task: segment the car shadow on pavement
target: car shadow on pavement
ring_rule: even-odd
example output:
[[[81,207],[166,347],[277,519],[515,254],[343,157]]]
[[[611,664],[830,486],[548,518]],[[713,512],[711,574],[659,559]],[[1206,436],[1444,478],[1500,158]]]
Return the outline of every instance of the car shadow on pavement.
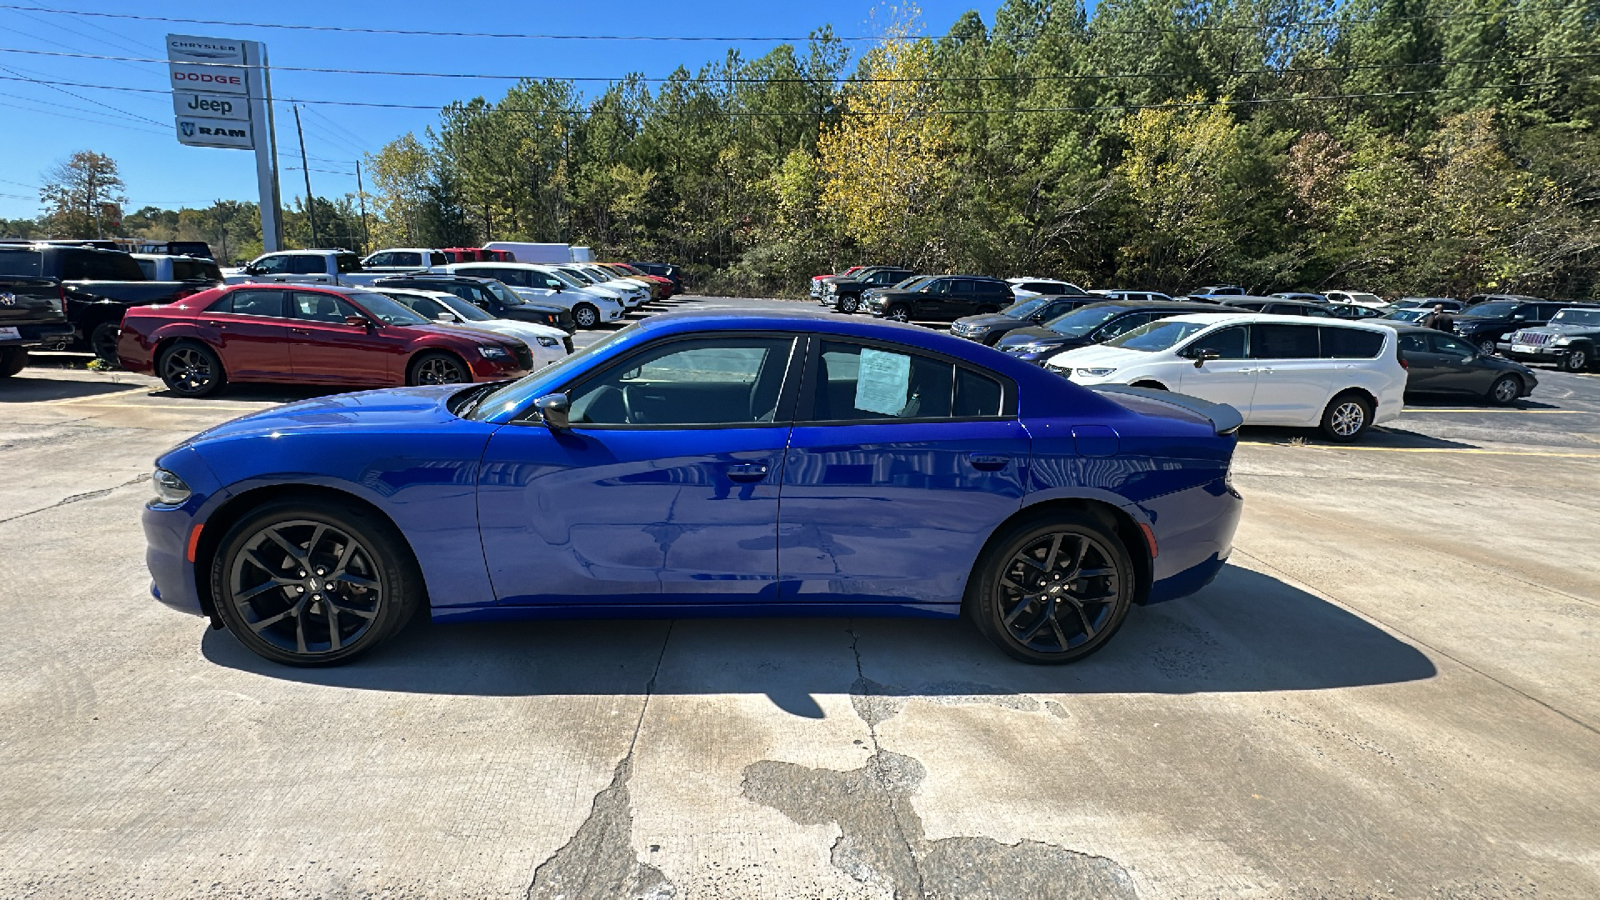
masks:
[[[790,714],[820,719],[817,695],[864,694],[891,698],[1038,704],[1031,694],[1251,692],[1330,689],[1408,682],[1431,678],[1437,670],[1423,652],[1334,603],[1252,570],[1228,565],[1213,584],[1194,597],[1134,610],[1104,651],[1071,666],[1035,666],[1012,661],[962,620],[839,618],[761,618],[649,620],[585,620],[447,625],[418,622],[388,645],[347,666],[297,669],[259,659],[226,633],[207,630],[201,652],[214,664],[268,677],[333,687],[432,694],[509,696],[644,694],[648,689],[664,694],[764,694]]]
[[[1428,410],[1435,409],[1470,412],[1493,412],[1511,410],[1540,410],[1561,409],[1560,405],[1524,398],[1504,406],[1457,395],[1429,394],[1413,394],[1407,393],[1404,401],[1406,410]]]
[[[1389,426],[1373,426],[1353,446],[1369,448],[1402,449],[1478,449],[1475,444],[1430,436]],[[1329,440],[1320,434],[1307,429],[1285,427],[1247,426],[1239,431],[1240,443],[1287,446],[1313,446],[1333,448],[1352,446]]]
[[[0,403],[36,403],[133,392],[146,386],[140,383],[58,379],[29,376],[16,376],[0,381]]]

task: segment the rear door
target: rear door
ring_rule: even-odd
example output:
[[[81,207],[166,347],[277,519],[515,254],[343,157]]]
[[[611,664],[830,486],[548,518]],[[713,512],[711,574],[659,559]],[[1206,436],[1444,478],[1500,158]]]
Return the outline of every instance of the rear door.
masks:
[[[1257,323],[1251,326],[1250,346],[1251,356],[1258,366],[1257,384],[1251,404],[1251,418],[1254,423],[1304,426],[1319,420],[1331,392],[1331,366],[1322,359],[1319,331],[1315,325]]]
[[[308,291],[294,291],[289,293],[290,335],[290,361],[295,378],[331,384],[372,385],[398,383],[404,341],[366,325],[351,325],[346,322],[348,316],[370,321],[358,308],[336,294]]]
[[[967,574],[992,529],[1021,506],[1031,440],[1015,416],[1015,385],[955,361],[892,343],[812,337],[805,379],[783,473],[782,510],[778,528],[780,596],[786,603],[859,602],[881,608],[910,604],[947,609],[959,604]]]
[[[217,351],[227,375],[245,379],[267,379],[284,378],[291,374],[290,344],[292,339],[285,309],[287,290],[246,288],[227,292],[197,316],[194,322],[198,335]]]

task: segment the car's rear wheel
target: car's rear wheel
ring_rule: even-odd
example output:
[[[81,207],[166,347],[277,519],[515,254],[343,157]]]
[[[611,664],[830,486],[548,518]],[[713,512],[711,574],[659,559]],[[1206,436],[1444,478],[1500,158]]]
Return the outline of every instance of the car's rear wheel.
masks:
[[[117,345],[120,334],[120,326],[117,322],[101,322],[91,330],[89,337],[89,342],[92,352],[104,363],[114,366],[120,365],[117,349]]]
[[[897,305],[889,308],[884,316],[890,320],[900,322],[909,322],[911,317],[909,308],[903,305]]]
[[[390,523],[358,507],[299,501],[270,503],[238,521],[223,539],[211,566],[212,596],[225,625],[248,649],[265,658],[290,665],[313,666],[345,662],[368,651],[399,631],[423,602],[424,590],[419,570],[402,536]]]
[[[1321,420],[1321,431],[1330,439],[1337,442],[1351,442],[1363,435],[1371,425],[1373,414],[1373,405],[1365,396],[1352,392],[1347,392],[1334,398],[1325,410]]]
[[[1131,556],[1114,531],[1098,518],[1083,513],[1065,512],[1017,521],[998,534],[975,571],[967,591],[966,610],[981,631],[1009,655],[1026,662],[1041,664],[1069,663],[1084,658],[1104,646],[1126,618],[1134,594],[1135,576]]]
[[[409,369],[407,385],[434,385],[462,383],[472,381],[471,376],[464,363],[452,355],[439,352],[429,352],[421,355],[413,361]]]
[[[1568,372],[1579,373],[1587,371],[1591,361],[1588,351],[1581,347],[1576,347],[1569,350],[1561,359],[1561,367]]]
[[[1165,391],[1169,389],[1166,386],[1158,382],[1150,381],[1140,381],[1132,384],[1132,387],[1144,388],[1154,390]]]
[[[580,303],[573,308],[573,317],[577,326],[584,329],[593,328],[600,323],[600,315],[597,307],[587,303]]]
[[[8,378],[20,373],[27,363],[28,359],[27,351],[20,347],[0,348],[0,378]]]
[[[226,384],[226,375],[221,361],[217,354],[204,344],[183,340],[162,351],[158,364],[158,373],[169,390],[176,394],[187,397],[203,397],[212,394]]]
[[[1503,406],[1509,405],[1516,401],[1521,393],[1521,380],[1514,374],[1505,374],[1495,380],[1488,393],[1488,397],[1493,403]]]

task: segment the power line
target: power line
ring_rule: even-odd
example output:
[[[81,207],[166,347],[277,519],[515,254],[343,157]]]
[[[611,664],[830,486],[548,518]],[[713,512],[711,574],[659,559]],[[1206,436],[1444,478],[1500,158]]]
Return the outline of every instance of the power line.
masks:
[[[113,119],[109,113],[104,113],[93,109],[61,104],[53,104],[35,97],[8,92],[0,92],[0,96],[4,96],[45,107],[42,111],[64,110],[102,118],[116,124],[126,124],[123,120]]]
[[[335,33],[406,36],[534,40],[656,42],[797,43],[812,40],[813,34],[802,37],[765,35],[649,35],[486,32],[428,30],[238,21],[75,10],[65,10],[13,4],[0,4],[0,9],[48,13],[63,15],[182,24]],[[1140,29],[1096,29],[1091,22],[1087,29],[1093,34],[1117,34],[1188,33],[1198,31],[1246,31],[1279,30],[1297,27],[1322,27],[1382,21],[1388,22],[1443,20],[1458,18],[1511,15],[1527,11],[1513,10],[1465,10],[1415,16],[1306,20],[1246,25],[1197,25],[1181,27]],[[928,39],[920,35],[830,36],[840,42],[915,41]],[[1544,12],[1591,8],[1589,3],[1533,10]]]
[[[157,132],[151,129],[131,124],[125,124],[118,122],[93,120],[70,114],[49,110],[44,110],[7,103],[0,102],[1,105],[37,114],[51,115],[64,118],[87,122],[102,126],[123,128],[147,134],[167,134],[164,132]]]
[[[0,66],[0,71],[9,72],[13,76],[21,79],[50,89],[85,102],[108,109],[120,116],[162,127],[164,123],[139,115],[121,110],[97,100],[76,94],[48,81],[29,77],[13,69]],[[101,112],[97,115],[106,115]]]
[[[1192,78],[1192,73],[1180,72],[1064,74],[977,76],[932,76],[907,78],[801,77],[696,76],[689,78],[631,75],[623,77],[589,76],[522,75],[483,73],[453,73],[301,67],[270,65],[270,71],[370,76],[527,81],[556,81],[598,83],[613,83],[631,79],[647,83],[748,84],[810,83],[819,84],[872,83],[936,83],[988,81],[1087,81],[1147,78]],[[1279,69],[1263,68],[1215,73],[1224,76],[1253,75],[1279,76],[1330,71],[1373,70],[1462,66],[1600,58],[1600,53],[1575,54],[1458,60],[1442,60],[1402,63],[1362,64]],[[163,59],[109,56],[33,49],[0,47],[0,52],[42,56],[166,65],[168,61]],[[188,65],[238,69],[262,68],[258,66],[226,63],[195,62]]]

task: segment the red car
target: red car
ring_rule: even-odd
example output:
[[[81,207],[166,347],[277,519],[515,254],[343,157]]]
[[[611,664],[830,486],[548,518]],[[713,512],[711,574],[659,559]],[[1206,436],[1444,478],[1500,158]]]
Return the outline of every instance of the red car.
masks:
[[[371,386],[390,386],[503,380],[519,377],[532,369],[532,355],[525,345],[490,333],[440,327],[386,296],[355,288],[269,284],[244,284],[202,291],[168,305],[131,308],[123,319],[117,352],[124,369],[159,376],[173,393],[194,398],[211,394],[229,381]]]
[[[596,264],[621,277],[630,278],[648,283],[652,289],[652,299],[660,300],[670,298],[675,291],[675,286],[670,279],[645,273],[630,265],[618,262],[604,262]]]

